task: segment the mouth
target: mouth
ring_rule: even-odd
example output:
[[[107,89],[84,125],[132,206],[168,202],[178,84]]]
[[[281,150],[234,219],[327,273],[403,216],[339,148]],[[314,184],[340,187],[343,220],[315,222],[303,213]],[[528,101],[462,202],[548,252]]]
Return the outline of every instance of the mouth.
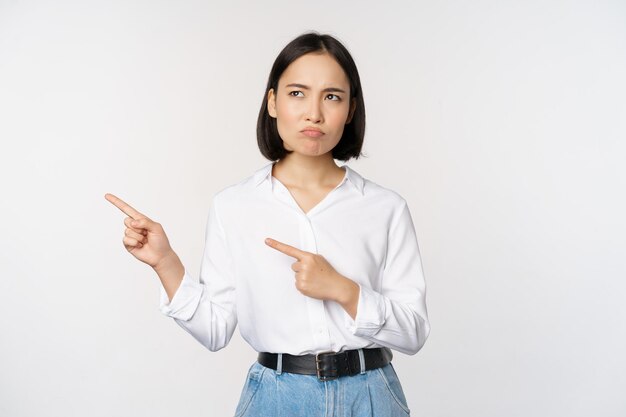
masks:
[[[324,133],[320,131],[316,130],[304,130],[300,132],[307,137],[319,137],[323,135],[324,135]]]

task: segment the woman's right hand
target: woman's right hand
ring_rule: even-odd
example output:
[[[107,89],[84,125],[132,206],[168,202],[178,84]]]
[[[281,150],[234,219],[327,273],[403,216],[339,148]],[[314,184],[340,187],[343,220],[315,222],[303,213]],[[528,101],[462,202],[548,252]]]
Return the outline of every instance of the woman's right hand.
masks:
[[[161,225],[145,216],[117,197],[107,192],[105,199],[110,202],[128,216],[123,220],[126,227],[124,232],[123,243],[125,247],[134,257],[156,269],[163,261],[174,254],[167,237]]]

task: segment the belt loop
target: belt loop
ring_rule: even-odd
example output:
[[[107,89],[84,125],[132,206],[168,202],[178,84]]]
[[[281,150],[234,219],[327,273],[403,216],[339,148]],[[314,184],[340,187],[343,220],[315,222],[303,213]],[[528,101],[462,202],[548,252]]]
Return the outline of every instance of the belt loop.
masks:
[[[276,373],[279,375],[283,374],[282,373],[282,353],[278,353],[277,362],[277,366]]]
[[[360,364],[360,369],[361,369],[360,373],[363,374],[366,372],[365,366],[365,362],[363,350],[361,347],[360,349],[358,349]]]

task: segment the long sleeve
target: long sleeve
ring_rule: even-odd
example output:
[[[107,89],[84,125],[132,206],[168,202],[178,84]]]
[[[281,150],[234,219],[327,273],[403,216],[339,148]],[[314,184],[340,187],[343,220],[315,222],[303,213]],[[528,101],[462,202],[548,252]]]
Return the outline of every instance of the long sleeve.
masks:
[[[205,233],[205,244],[200,271],[200,278],[199,283],[191,277],[186,268],[183,279],[180,286],[170,301],[162,285],[160,285],[160,309],[162,313],[171,318],[205,347],[211,351],[216,351],[225,347],[229,342],[237,325],[235,286],[233,274],[232,261],[227,244],[225,232],[219,218],[216,195],[214,195],[209,210]]]
[[[423,346],[430,332],[425,299],[426,287],[416,234],[408,206],[404,200],[392,222],[389,231],[387,249],[380,293],[367,286],[359,284],[360,289],[356,315],[354,320],[346,313],[345,326],[353,334],[410,355],[416,354]]]

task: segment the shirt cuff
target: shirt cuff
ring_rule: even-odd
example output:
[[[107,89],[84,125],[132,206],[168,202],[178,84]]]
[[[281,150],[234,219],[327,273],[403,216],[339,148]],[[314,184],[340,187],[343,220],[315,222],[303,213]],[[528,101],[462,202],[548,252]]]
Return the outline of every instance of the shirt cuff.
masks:
[[[183,279],[179,287],[170,301],[168,296],[162,284],[160,284],[160,299],[159,310],[165,315],[177,319],[188,321],[194,314],[199,304],[205,286],[196,281],[189,275],[185,269]]]
[[[373,336],[379,332],[385,322],[386,312],[386,305],[382,295],[371,289],[358,284],[360,289],[356,315],[354,320],[344,309],[346,318],[345,321],[345,326],[354,336]]]

